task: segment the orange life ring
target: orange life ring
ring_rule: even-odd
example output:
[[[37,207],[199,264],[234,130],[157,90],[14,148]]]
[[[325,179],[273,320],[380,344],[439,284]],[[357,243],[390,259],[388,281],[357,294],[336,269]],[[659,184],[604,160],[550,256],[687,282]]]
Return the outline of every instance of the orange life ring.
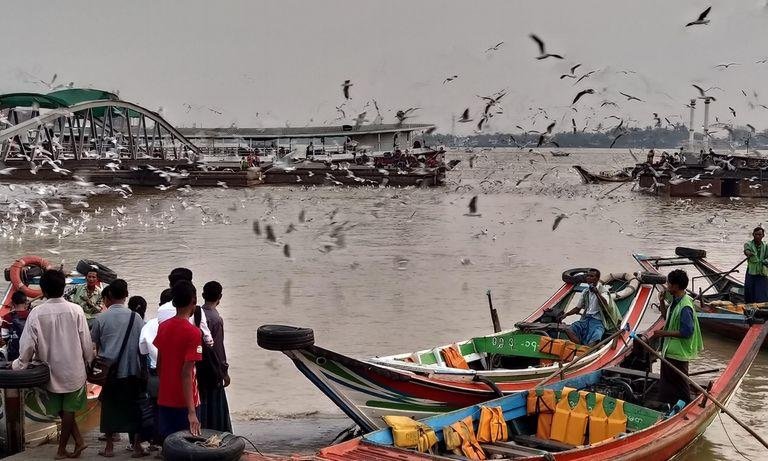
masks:
[[[53,266],[45,259],[38,256],[25,256],[18,259],[10,266],[10,277],[12,285],[14,289],[22,292],[30,298],[36,298],[42,296],[42,291],[39,289],[33,289],[26,285],[22,280],[22,271],[25,266],[38,266],[45,270],[49,269]]]

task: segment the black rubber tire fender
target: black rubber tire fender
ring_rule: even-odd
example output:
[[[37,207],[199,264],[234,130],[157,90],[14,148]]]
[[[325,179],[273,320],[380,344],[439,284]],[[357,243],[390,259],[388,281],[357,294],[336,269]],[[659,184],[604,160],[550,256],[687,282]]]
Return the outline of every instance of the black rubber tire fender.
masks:
[[[675,247],[675,254],[678,256],[693,259],[701,259],[706,258],[707,254],[705,250],[683,247]]]
[[[308,347],[314,345],[314,333],[312,329],[306,328],[282,325],[262,325],[257,330],[257,344],[261,347],[268,350],[281,351],[296,350]]]
[[[9,364],[0,362],[0,388],[7,389],[19,389],[40,387],[48,383],[50,379],[50,372],[48,366],[44,364],[39,364],[31,365],[27,368],[22,370],[12,370],[5,367]]]
[[[585,282],[586,273],[592,268],[575,268],[573,269],[568,269],[562,273],[562,278],[563,282],[576,285]]]
[[[200,436],[194,436],[188,431],[182,431],[172,434],[166,438],[163,444],[163,459],[170,461],[234,461],[240,459],[245,449],[245,440],[229,433],[202,428]],[[219,447],[204,447],[197,443],[206,440],[213,436],[218,436],[223,439]]]
[[[95,269],[98,275],[100,282],[108,284],[117,279],[117,274],[112,270],[102,264],[92,260],[85,259],[78,261],[76,267],[76,271],[84,276],[90,271]]]
[[[651,285],[664,284],[667,282],[667,277],[662,274],[651,272],[642,271],[642,272],[637,273],[637,277],[641,284],[647,284]]]

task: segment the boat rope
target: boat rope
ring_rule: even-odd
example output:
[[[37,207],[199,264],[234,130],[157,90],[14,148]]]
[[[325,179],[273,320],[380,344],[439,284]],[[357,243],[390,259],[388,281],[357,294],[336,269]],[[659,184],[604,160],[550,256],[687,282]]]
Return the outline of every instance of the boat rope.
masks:
[[[729,434],[725,426],[721,416],[721,412],[718,412],[718,417],[720,421],[724,431],[729,441],[733,447],[736,452],[741,456],[748,461],[752,461],[752,460],[739,450],[734,443]]]

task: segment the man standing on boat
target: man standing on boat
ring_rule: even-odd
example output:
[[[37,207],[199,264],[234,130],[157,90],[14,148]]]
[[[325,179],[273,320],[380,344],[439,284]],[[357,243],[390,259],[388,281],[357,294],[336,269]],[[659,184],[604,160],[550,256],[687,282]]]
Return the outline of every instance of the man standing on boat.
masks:
[[[570,327],[566,329],[566,333],[571,341],[584,345],[593,345],[601,341],[606,330],[618,328],[621,321],[621,315],[618,310],[606,287],[600,283],[600,270],[592,268],[586,273],[586,282],[589,288],[584,291],[577,306],[562,316],[566,317],[584,311],[581,319],[573,323]]]
[[[746,303],[751,303],[768,302],[768,269],[766,266],[768,255],[768,245],[763,242],[764,234],[764,228],[758,227],[753,230],[753,239],[744,244],[744,253],[747,258],[747,271],[745,277],[744,299]]]
[[[688,276],[685,271],[678,269],[669,273],[667,277],[667,290],[659,292],[659,310],[665,318],[665,325],[663,330],[656,331],[647,339],[663,338],[662,349],[661,353],[670,364],[687,375],[689,371],[689,362],[697,358],[699,353],[703,348],[703,342],[697,317],[694,312],[693,299],[685,292],[689,282]],[[659,393],[662,400],[674,406],[680,399],[687,403],[692,400],[689,384],[683,377],[673,371],[670,366],[662,361],[660,370]],[[668,308],[666,303],[671,303]]]

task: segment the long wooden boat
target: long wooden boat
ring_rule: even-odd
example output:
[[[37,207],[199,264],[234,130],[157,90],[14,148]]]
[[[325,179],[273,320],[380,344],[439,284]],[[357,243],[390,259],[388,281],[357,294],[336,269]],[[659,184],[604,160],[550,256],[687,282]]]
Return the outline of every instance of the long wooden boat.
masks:
[[[574,165],[573,167],[579,174],[584,184],[592,184],[608,182],[629,182],[634,180],[634,177],[632,173],[633,168],[626,168],[618,171],[612,172],[591,173],[579,165]]]
[[[45,404],[48,397],[46,392],[39,388],[23,389],[23,396],[25,411],[24,431],[26,444],[33,444],[45,443],[50,440],[55,440],[60,430],[60,418],[46,415]],[[101,387],[88,383],[86,387],[87,391],[87,401],[86,408],[76,414],[76,420],[83,421],[90,418],[98,412],[99,406],[98,398]],[[13,283],[10,283],[1,297],[0,318],[10,310],[11,298],[16,289]],[[74,270],[66,276],[67,290],[85,283],[85,277]],[[6,413],[2,403],[5,399],[0,399],[0,441],[8,441],[6,430]],[[37,276],[30,275],[29,286],[34,287],[37,282]],[[0,351],[3,360],[5,360],[5,346]],[[41,260],[42,258],[32,257]],[[1,388],[0,392],[5,392]]]
[[[396,414],[420,418],[478,403],[500,395],[527,389],[556,371],[571,358],[543,352],[551,339],[558,339],[564,349],[573,344],[562,339],[564,325],[552,322],[551,313],[566,310],[574,296],[587,287],[579,281],[578,270],[564,272],[564,285],[517,328],[416,352],[360,360],[314,345],[314,335],[309,343],[286,339],[285,345],[258,343],[263,347],[284,352],[301,372],[363,430],[367,432],[383,426],[382,416]],[[564,376],[573,376],[620,363],[629,352],[627,344],[631,331],[635,331],[651,300],[652,286],[624,280],[618,275],[611,285],[614,293],[625,291],[626,297],[617,301],[617,306],[623,315],[620,336],[582,357]],[[459,355],[466,368],[446,364],[444,357],[449,348]],[[631,282],[636,286],[629,295],[626,290]]]
[[[735,272],[722,270],[707,260],[705,250],[680,247],[676,247],[674,257],[647,256],[638,254],[632,255],[644,270],[654,270],[684,268],[692,266],[699,272],[700,276],[693,277],[690,289],[692,295],[699,296],[704,303],[695,303],[701,328],[717,334],[734,339],[741,339],[748,328],[744,323],[731,321],[743,317],[744,308],[749,306],[744,304],[744,283],[733,276]],[[768,306],[759,306],[763,308]]]
[[[363,460],[396,460],[400,461],[469,459],[461,452],[449,451],[446,447],[446,426],[468,427],[471,419],[473,433],[479,434],[479,419],[484,407],[501,409],[504,430],[491,430],[492,438],[477,444],[488,459],[508,459],[533,461],[666,460],[681,452],[700,437],[719,412],[718,407],[703,395],[696,395],[690,403],[672,410],[649,399],[658,381],[658,375],[620,367],[609,367],[567,379],[554,384],[522,391],[477,405],[423,419],[417,434],[433,432],[437,441],[431,448],[432,453],[421,453],[412,449],[396,447],[392,428],[385,428],[341,444],[322,449],[314,456],[290,458],[316,461]],[[720,402],[727,403],[753,362],[768,333],[764,312],[757,312],[750,320],[749,327],[734,355],[722,373],[712,381],[696,379]],[[244,458],[249,461],[273,460],[278,458],[249,454]],[[549,394],[551,406],[546,402]]]

